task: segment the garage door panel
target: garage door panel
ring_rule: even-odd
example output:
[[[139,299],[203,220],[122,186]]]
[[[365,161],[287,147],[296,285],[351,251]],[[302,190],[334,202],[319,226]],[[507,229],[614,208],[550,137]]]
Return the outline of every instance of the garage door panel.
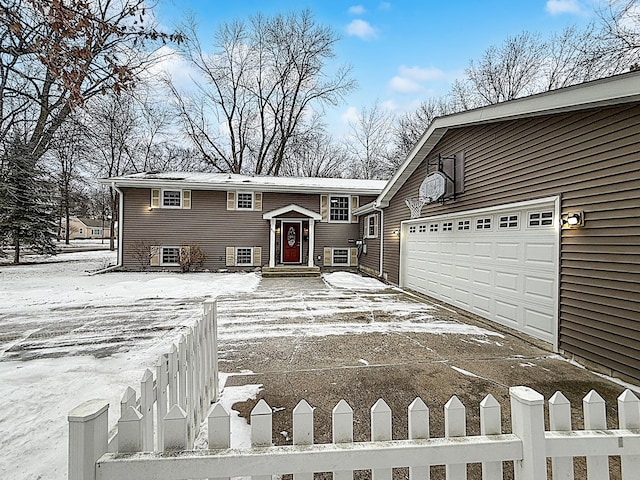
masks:
[[[421,232],[416,226],[405,240],[402,260],[405,286],[452,304],[489,319],[553,343],[556,335],[558,282],[557,251],[558,233],[553,224],[537,227],[519,223],[519,219],[527,218],[523,209],[506,209],[493,214],[482,214],[483,226],[489,224],[491,228],[476,228],[477,224],[471,212],[464,218],[464,213],[427,221]],[[555,210],[551,203],[540,208],[549,211]]]
[[[495,271],[496,284],[496,288],[501,289],[507,291],[511,293],[517,294],[519,290],[519,275],[517,274],[501,271]]]

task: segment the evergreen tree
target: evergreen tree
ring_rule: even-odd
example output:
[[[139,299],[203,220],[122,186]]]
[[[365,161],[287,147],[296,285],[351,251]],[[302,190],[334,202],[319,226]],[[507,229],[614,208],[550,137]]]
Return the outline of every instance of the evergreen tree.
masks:
[[[23,146],[16,141],[11,149],[5,153],[0,174],[0,237],[4,242],[8,241],[14,248],[14,264],[20,263],[21,248],[28,247],[34,252],[42,254],[55,254],[56,250],[54,242],[56,235],[55,207],[50,196],[51,188],[44,175],[30,159]]]

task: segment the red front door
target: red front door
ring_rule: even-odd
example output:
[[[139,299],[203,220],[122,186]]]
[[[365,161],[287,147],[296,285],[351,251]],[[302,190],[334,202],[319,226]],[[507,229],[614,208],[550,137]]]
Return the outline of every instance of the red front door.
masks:
[[[300,263],[301,259],[301,240],[300,236],[301,224],[299,223],[282,222],[282,234],[283,256],[283,263]]]

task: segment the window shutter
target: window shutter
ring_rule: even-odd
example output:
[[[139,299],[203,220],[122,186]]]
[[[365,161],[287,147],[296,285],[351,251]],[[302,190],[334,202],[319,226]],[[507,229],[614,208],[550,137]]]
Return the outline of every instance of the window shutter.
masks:
[[[150,266],[159,266],[160,264],[160,247],[158,246],[151,246],[150,249]]]
[[[376,214],[374,214],[374,237],[372,238],[377,238],[379,234],[379,216]]]
[[[181,263],[190,263],[190,246],[188,245],[184,245],[180,247],[180,259]]]
[[[185,209],[191,209],[191,190],[183,190],[182,193],[182,208]]]
[[[226,266],[235,266],[235,248],[233,247],[226,247]]]
[[[256,266],[261,266],[262,262],[261,255],[261,247],[253,247],[253,265]]]
[[[320,198],[320,211],[322,219],[320,220],[323,222],[327,222],[328,220],[328,196],[326,195],[321,195]]]
[[[262,211],[262,193],[258,192],[254,193],[254,211]]]
[[[359,196],[351,196],[351,212],[352,212],[359,207]],[[358,217],[352,213],[351,222],[352,223],[358,223]]]
[[[227,210],[235,210],[235,192],[231,191],[227,191]]]
[[[151,189],[151,208],[160,208],[160,189]]]
[[[326,266],[331,266],[332,264],[332,249],[329,247],[324,247],[324,261],[323,265]]]
[[[358,248],[356,247],[351,247],[350,250],[350,266],[355,267],[358,265]]]

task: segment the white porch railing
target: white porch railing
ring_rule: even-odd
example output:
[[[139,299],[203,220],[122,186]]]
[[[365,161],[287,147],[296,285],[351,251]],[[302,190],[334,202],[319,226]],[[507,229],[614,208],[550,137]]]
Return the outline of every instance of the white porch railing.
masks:
[[[132,427],[120,431],[120,443],[127,446],[127,452],[106,453],[106,408],[100,403],[87,404],[79,409],[75,421],[84,429],[71,432],[70,445],[81,445],[81,439],[95,439],[87,444],[78,462],[86,465],[85,476],[72,478],[111,480],[126,478],[145,480],[170,480],[250,476],[258,480],[270,480],[271,475],[294,474],[294,480],[310,480],[315,472],[332,472],[335,480],[352,479],[354,470],[371,470],[373,480],[391,480],[393,467],[409,467],[410,479],[428,479],[431,465],[446,465],[446,479],[466,479],[468,463],[482,463],[482,479],[503,479],[502,462],[513,462],[516,480],[541,480],[547,478],[547,458],[551,458],[553,480],[574,478],[573,457],[586,457],[588,480],[609,480],[608,456],[620,456],[622,480],[637,480],[640,470],[640,400],[628,389],[618,399],[619,429],[607,429],[605,401],[593,390],[583,400],[585,430],[571,430],[571,405],[560,391],[549,399],[549,431],[545,431],[543,396],[528,387],[510,387],[512,433],[502,433],[500,404],[489,394],[480,404],[480,436],[466,436],[466,408],[454,395],[444,407],[445,438],[429,438],[429,408],[418,398],[408,406],[408,440],[391,440],[392,412],[384,401],[380,399],[371,409],[371,442],[353,442],[353,409],[342,399],[333,410],[332,421],[333,444],[313,444],[313,408],[302,400],[293,411],[293,446],[272,446],[272,409],[261,399],[251,413],[251,448],[240,450],[230,449],[230,414],[219,404],[215,404],[207,417],[209,450],[189,450],[189,415],[178,405],[174,405],[164,418],[164,453],[142,452],[131,447],[138,444],[140,416],[132,406],[127,420]]]

